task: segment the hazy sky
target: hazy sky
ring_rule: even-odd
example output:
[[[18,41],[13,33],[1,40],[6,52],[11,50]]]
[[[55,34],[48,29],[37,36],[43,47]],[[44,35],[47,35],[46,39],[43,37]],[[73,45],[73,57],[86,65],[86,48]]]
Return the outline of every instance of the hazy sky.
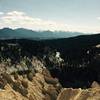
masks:
[[[100,32],[100,0],[0,0],[0,28],[7,27],[16,28],[21,27],[36,30],[56,30],[69,31],[73,31],[92,32]]]

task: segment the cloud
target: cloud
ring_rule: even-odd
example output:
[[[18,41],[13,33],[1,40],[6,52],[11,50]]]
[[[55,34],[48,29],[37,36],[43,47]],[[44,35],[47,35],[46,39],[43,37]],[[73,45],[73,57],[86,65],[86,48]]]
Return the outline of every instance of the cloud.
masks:
[[[14,16],[12,15],[18,16],[25,15],[25,13],[24,12],[12,11],[13,12],[8,12],[7,15]]]
[[[3,15],[5,13],[1,12],[0,11],[0,15]]]
[[[8,27],[11,28],[15,29],[16,28],[25,28],[35,30],[47,30],[56,31],[54,30],[59,31],[72,31],[83,32],[87,32],[85,33],[90,32],[100,32],[100,30],[99,26],[97,27],[91,26],[93,27],[89,26],[85,26],[87,25],[83,26],[78,24],[77,23],[73,25],[68,25],[64,23],[54,21],[50,20],[47,20],[39,18],[35,18],[26,14],[26,13],[18,11],[10,11],[12,12],[8,12],[6,13],[0,12],[0,28]],[[100,20],[100,17],[96,18]]]
[[[66,30],[67,31],[68,30],[68,26],[66,24],[60,23],[53,21],[49,20],[45,20],[38,18],[34,18],[30,16],[29,17],[26,13],[17,11],[11,11],[13,12],[9,12],[4,15],[5,16],[0,17],[0,21],[1,20],[3,24],[1,25],[4,27],[18,28],[23,27],[21,28],[26,28],[36,30],[52,30],[50,31],[58,30],[62,30],[62,31]]]
[[[97,17],[98,20],[100,20],[100,17]]]

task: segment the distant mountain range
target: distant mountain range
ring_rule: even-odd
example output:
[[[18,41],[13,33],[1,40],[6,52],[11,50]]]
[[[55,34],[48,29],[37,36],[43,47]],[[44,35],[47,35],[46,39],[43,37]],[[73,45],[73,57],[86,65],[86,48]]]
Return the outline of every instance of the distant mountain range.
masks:
[[[8,28],[2,28],[4,29],[0,29],[0,39],[16,39],[14,38],[18,39],[23,38],[36,40],[47,39],[54,39],[61,38],[65,38],[81,35],[83,35],[83,33],[77,32],[70,32],[56,31],[55,32],[49,31],[34,31],[22,28],[14,29],[15,30]]]

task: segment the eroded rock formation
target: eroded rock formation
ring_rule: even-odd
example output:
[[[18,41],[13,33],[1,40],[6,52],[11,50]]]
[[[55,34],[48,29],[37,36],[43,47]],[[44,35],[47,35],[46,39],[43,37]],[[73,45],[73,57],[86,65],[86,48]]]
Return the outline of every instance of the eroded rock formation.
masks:
[[[0,91],[0,99],[3,100],[47,100],[48,97],[51,100],[56,100],[57,97],[60,92],[61,88],[62,88],[60,84],[58,79],[52,77],[50,73],[43,64],[40,60],[35,57],[33,57],[32,62],[31,68],[29,68],[26,66],[21,66],[21,63],[19,64],[20,68],[16,65],[17,67],[12,66],[15,68],[10,67],[3,69],[3,72],[1,72],[0,85],[1,90]],[[25,65],[27,64],[24,61]]]
[[[68,88],[62,89],[62,90],[60,94],[58,95],[57,100],[100,100],[100,86],[99,88],[95,88],[85,89],[75,89],[69,88],[67,89]]]

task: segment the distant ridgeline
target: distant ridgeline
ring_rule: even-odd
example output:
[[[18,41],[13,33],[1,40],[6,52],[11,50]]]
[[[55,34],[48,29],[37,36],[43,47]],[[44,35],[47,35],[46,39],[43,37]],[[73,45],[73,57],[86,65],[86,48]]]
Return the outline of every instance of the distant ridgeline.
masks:
[[[45,39],[49,39],[64,38],[71,37],[79,35],[82,35],[84,33],[76,32],[69,32],[57,31],[51,32],[53,31],[34,31],[26,29],[21,28],[17,29],[13,29],[15,30],[8,28],[3,28],[5,29],[0,29],[0,38],[3,39],[16,39],[14,38],[18,39],[23,38],[36,40]]]

